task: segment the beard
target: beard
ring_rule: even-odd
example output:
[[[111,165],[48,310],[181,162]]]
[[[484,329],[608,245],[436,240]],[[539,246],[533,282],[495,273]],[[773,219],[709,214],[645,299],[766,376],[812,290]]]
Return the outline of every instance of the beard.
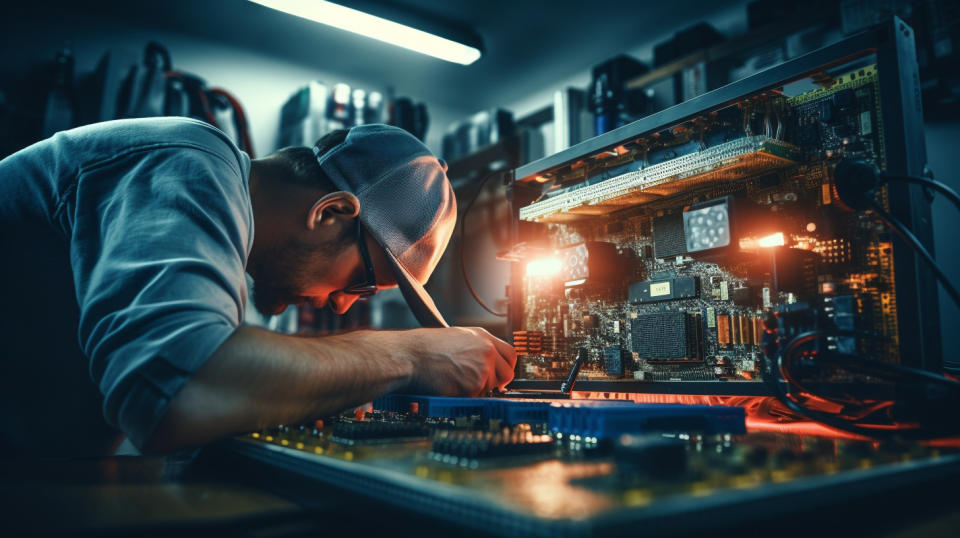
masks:
[[[303,303],[308,299],[304,294],[311,278],[315,279],[321,267],[330,261],[315,245],[308,245],[292,240],[266,253],[255,267],[251,267],[250,273],[254,280],[252,295],[254,307],[264,316],[280,315],[289,305]]]

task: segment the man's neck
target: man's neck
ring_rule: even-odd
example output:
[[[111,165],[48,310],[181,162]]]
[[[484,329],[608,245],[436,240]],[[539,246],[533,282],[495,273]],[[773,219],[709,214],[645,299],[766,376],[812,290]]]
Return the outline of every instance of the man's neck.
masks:
[[[319,197],[325,192],[321,189],[295,184],[284,179],[285,171],[281,162],[268,158],[251,160],[249,188],[255,228],[254,241],[248,262],[248,268],[255,267],[265,253],[272,252],[305,227],[310,208]],[[251,271],[251,276],[256,277]]]
[[[247,267],[253,277],[251,269],[256,267],[262,252],[269,251],[268,241],[271,235],[270,230],[271,224],[270,222],[267,195],[264,191],[270,189],[268,176],[271,165],[263,159],[256,159],[251,161],[249,184],[249,191],[253,216],[254,228],[254,240],[249,257]]]

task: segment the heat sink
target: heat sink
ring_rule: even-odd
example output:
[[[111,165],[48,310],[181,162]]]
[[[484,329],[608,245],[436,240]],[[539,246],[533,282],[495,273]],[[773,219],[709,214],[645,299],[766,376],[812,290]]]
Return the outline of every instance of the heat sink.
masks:
[[[631,320],[631,329],[633,349],[641,359],[660,361],[677,361],[694,360],[698,359],[697,322],[693,317],[682,311],[666,311],[640,315]]]
[[[734,180],[794,164],[798,150],[794,145],[762,135],[733,140],[711,148],[623,174],[595,184],[575,189],[532,204],[520,209],[519,216],[521,220],[537,222],[565,222],[591,216],[605,215],[620,209],[641,204],[694,187],[715,182]]]

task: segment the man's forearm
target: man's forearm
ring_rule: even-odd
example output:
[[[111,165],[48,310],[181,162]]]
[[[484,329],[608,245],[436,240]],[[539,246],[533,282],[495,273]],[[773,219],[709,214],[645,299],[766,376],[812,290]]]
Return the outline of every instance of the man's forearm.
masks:
[[[397,344],[405,339],[402,333],[385,333],[377,331],[362,331],[320,338],[305,338],[282,335],[246,326],[236,330],[196,373],[170,404],[164,418],[147,445],[148,450],[168,450],[202,444],[224,436],[283,423],[294,423],[336,412],[369,401],[378,396],[405,386],[413,374],[409,351]]]

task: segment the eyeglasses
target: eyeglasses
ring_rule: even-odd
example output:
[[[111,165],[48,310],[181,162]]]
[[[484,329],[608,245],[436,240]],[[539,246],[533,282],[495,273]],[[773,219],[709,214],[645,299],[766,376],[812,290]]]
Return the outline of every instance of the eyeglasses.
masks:
[[[357,239],[358,247],[365,266],[365,281],[361,284],[354,284],[340,291],[344,293],[364,297],[371,296],[377,293],[378,289],[376,277],[374,273],[373,265],[360,224],[359,218],[356,219]]]

